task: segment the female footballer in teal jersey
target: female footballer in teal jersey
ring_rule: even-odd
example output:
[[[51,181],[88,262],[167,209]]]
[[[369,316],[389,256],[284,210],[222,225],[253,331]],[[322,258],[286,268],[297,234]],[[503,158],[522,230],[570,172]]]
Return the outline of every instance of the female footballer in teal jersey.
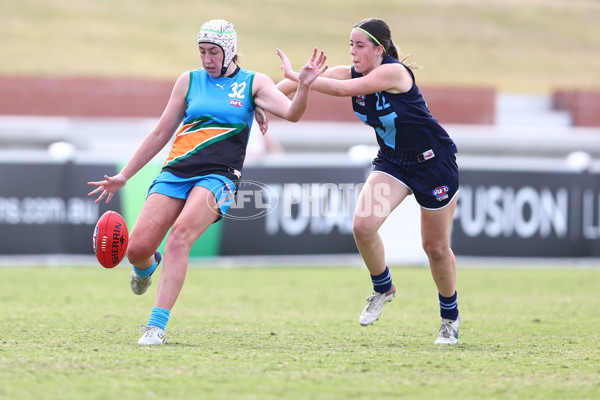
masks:
[[[315,81],[311,89],[331,95],[352,97],[353,110],[364,123],[374,128],[380,151],[373,162],[374,168],[359,196],[353,222],[353,232],[358,249],[371,275],[374,291],[359,319],[360,325],[370,325],[378,319],[384,305],[395,296],[395,288],[386,262],[383,243],[378,233],[380,227],[389,215],[408,195],[413,194],[421,208],[421,226],[422,244],[428,258],[432,275],[438,290],[442,321],[436,344],[457,344],[460,318],[457,306],[456,279],[456,261],[450,246],[450,234],[458,188],[458,169],[455,158],[456,146],[445,131],[431,115],[417,86],[412,70],[416,66],[403,64],[393,43],[388,25],[382,20],[366,19],[353,26],[350,37],[350,54],[354,65],[332,67]],[[280,52],[285,79],[276,86],[287,95],[294,90],[299,77],[284,54]]]
[[[144,205],[130,234],[127,256],[133,267],[130,286],[135,294],[142,295],[151,284],[151,276],[163,257],[157,249],[171,228],[165,247],[163,270],[159,280],[156,302],[142,336],[137,343],[141,345],[160,345],[166,343],[165,329],[172,309],[181,291],[187,271],[189,253],[192,245],[211,224],[221,219],[232,203],[236,190],[236,184],[240,179],[250,130],[257,106],[288,121],[298,121],[306,110],[310,88],[315,79],[327,69],[323,52],[317,59],[317,49],[299,74],[296,94],[291,101],[277,89],[273,81],[266,75],[242,69],[237,64],[237,37],[233,24],[223,20],[212,20],[202,25],[197,39],[203,68],[183,73],[177,80],[167,105],[156,127],[147,135],[124,168],[117,175],[87,184],[98,187],[88,194],[97,196],[96,203],[105,198],[108,204],[115,192],[121,188],[168,143],[179,126],[169,155],[160,173],[150,188]],[[257,114],[260,123],[266,124],[266,116]]]

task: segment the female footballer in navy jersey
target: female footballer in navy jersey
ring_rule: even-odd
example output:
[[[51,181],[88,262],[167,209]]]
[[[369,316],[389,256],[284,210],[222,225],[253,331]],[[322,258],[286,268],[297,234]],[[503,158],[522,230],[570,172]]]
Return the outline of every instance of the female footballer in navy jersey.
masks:
[[[291,100],[282,94],[268,76],[240,68],[237,64],[237,36],[233,24],[223,20],[212,20],[202,25],[198,38],[198,44],[202,68],[184,73],[178,78],[164,112],[155,128],[147,135],[125,167],[117,175],[87,184],[97,187],[89,195],[98,195],[96,202],[106,199],[107,204],[118,190],[165,146],[175,134],[173,145],[161,172],[150,187],[145,203],[130,234],[127,257],[133,268],[130,283],[132,291],[139,295],[144,294],[152,282],[151,277],[163,257],[157,249],[166,235],[163,270],[159,280],[156,302],[138,345],[161,345],[167,342],[165,330],[172,309],[181,291],[186,275],[189,253],[192,245],[212,223],[216,222],[226,213],[233,201],[237,183],[241,177],[248,137],[255,114],[260,108],[287,120],[298,121],[306,109],[310,85],[327,68],[324,64],[326,58],[322,52],[318,58],[316,48],[311,58],[301,71],[296,96]],[[267,122],[265,114],[261,114],[263,124]]]
[[[353,110],[364,123],[374,128],[379,146],[379,152],[373,162],[373,169],[359,196],[353,221],[353,233],[357,247],[370,273],[373,285],[373,294],[367,298],[367,304],[358,321],[362,325],[370,325],[380,317],[383,306],[395,296],[395,288],[385,260],[384,245],[377,231],[389,215],[407,196],[413,194],[421,208],[421,226],[422,244],[429,261],[431,272],[439,293],[440,311],[442,322],[435,344],[457,344],[460,320],[457,304],[456,281],[456,261],[450,246],[450,234],[459,183],[455,156],[456,146],[447,133],[431,115],[417,86],[412,70],[417,66],[404,64],[399,58],[398,51],[392,41],[389,27],[383,20],[366,19],[353,26],[350,37],[350,54],[354,65],[333,67],[316,79],[311,89],[330,95],[352,97]],[[281,53],[285,79],[276,86],[287,95],[294,90],[298,77],[285,55]]]

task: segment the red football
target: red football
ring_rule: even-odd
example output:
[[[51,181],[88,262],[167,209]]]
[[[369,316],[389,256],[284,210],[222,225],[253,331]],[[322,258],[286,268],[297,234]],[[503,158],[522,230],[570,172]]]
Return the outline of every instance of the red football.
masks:
[[[107,211],[101,216],[96,225],[93,236],[93,246],[96,257],[101,265],[106,268],[114,268],[120,263],[125,256],[128,244],[128,230],[125,222],[121,215],[114,211]]]

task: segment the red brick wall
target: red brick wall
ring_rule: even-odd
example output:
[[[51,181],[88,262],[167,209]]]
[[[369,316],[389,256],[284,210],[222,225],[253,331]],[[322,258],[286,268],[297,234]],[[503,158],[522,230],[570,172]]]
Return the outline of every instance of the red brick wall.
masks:
[[[495,124],[495,91],[491,89],[474,89],[431,87],[422,87],[422,92],[434,117],[442,123],[477,124]],[[303,118],[308,120],[339,121],[353,121],[358,119],[352,110],[351,100],[347,98],[335,97],[316,92],[311,92],[309,106]]]
[[[34,115],[90,117],[159,117],[162,113],[171,93],[174,81],[128,78],[83,78],[61,77],[17,77],[5,76],[0,78],[0,115]],[[426,86],[421,88],[434,117],[444,123],[485,124],[494,124],[495,90],[486,88],[478,89],[431,87]],[[304,117],[309,120],[352,121],[356,120],[349,98],[338,98],[313,91],[310,100],[309,107]]]
[[[553,105],[555,109],[562,110],[566,110],[571,113],[573,126],[590,127],[600,127],[600,90],[558,90],[553,93]]]
[[[552,95],[553,108],[556,110],[569,111],[572,106],[573,99],[574,95],[574,91],[570,90],[555,90]]]
[[[0,114],[7,115],[29,115],[95,117],[111,116],[116,117],[159,117],[168,101],[174,82],[168,82],[155,80],[124,78],[80,78],[54,77],[50,78],[34,77],[6,77],[0,77]]]
[[[433,116],[443,123],[472,124],[486,124],[493,125],[495,122],[495,101],[496,93],[495,89],[489,88],[468,88],[450,87],[422,86],[421,89],[423,95]]]

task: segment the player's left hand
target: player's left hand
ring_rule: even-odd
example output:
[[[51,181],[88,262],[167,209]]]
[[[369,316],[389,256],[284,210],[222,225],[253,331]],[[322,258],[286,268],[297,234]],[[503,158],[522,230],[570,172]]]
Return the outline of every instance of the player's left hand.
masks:
[[[115,192],[122,188],[126,184],[126,180],[120,173],[112,177],[108,177],[106,174],[103,181],[88,182],[88,185],[93,186],[99,186],[87,195],[89,196],[93,196],[99,193],[101,193],[95,201],[95,203],[99,203],[103,199],[106,197],[106,203],[108,204],[111,200]]]
[[[299,84],[303,84],[309,86],[324,72],[329,68],[325,63],[327,58],[323,51],[321,51],[318,59],[317,60],[318,49],[314,48],[312,57],[309,60],[306,65],[302,67],[299,74],[298,79]]]
[[[289,79],[293,81],[298,82],[298,73],[294,71],[292,65],[290,61],[283,51],[279,49],[277,49],[277,53],[279,57],[280,57],[282,61],[282,64],[281,68],[285,78]]]
[[[255,109],[255,119],[258,124],[261,132],[264,136],[266,134],[268,130],[269,120],[267,113],[260,107],[257,106]]]

